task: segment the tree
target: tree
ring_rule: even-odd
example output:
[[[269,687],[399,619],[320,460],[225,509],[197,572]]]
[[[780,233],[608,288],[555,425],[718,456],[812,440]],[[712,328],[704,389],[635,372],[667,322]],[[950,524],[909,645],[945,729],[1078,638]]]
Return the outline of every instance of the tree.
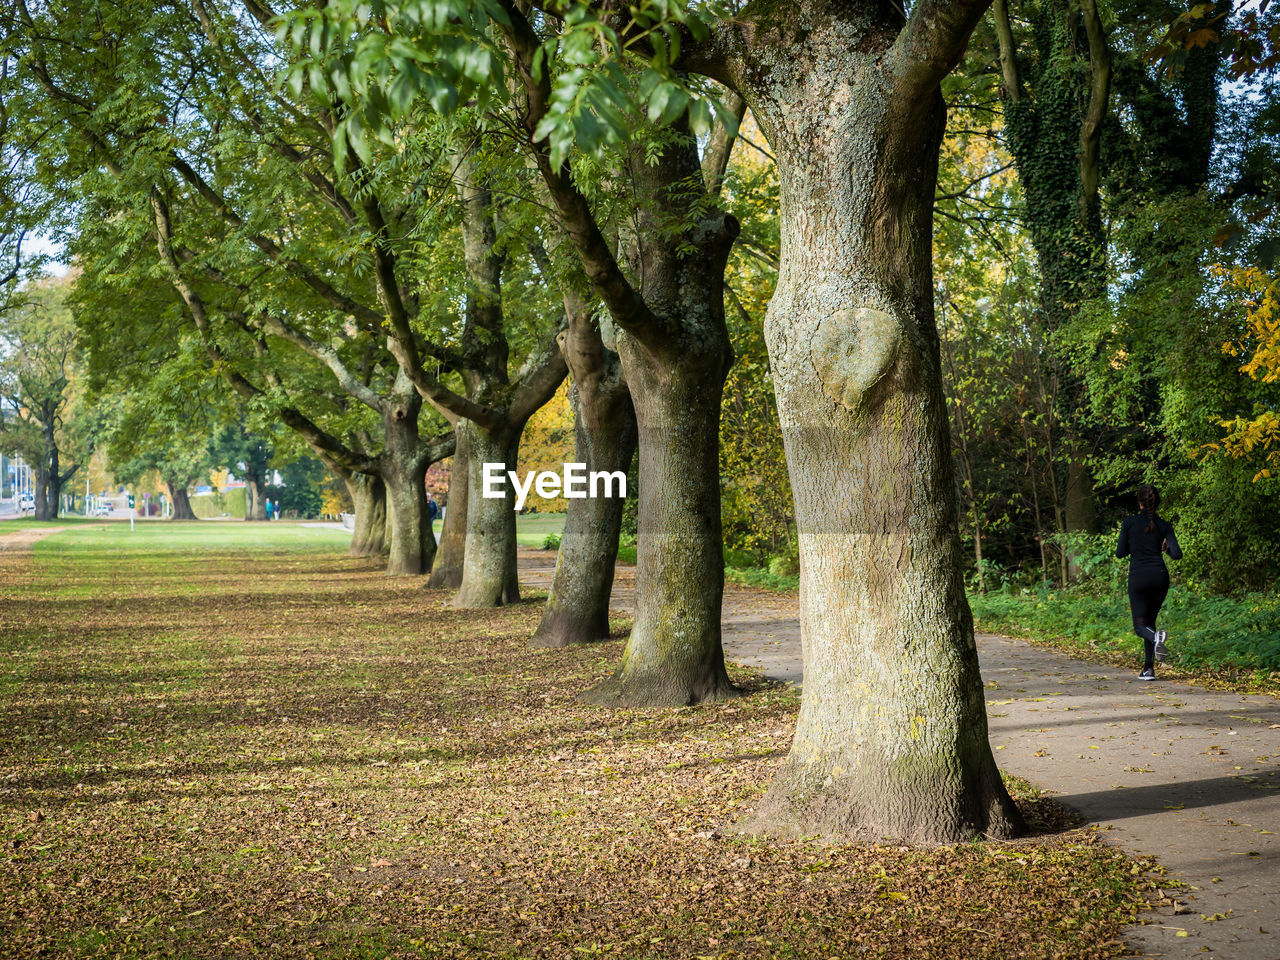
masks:
[[[16,307],[20,301],[20,290],[27,284],[40,279],[48,258],[33,251],[32,235],[46,221],[54,203],[34,174],[34,153],[28,144],[30,132],[25,129],[21,117],[13,112],[4,98],[0,98],[0,312]],[[17,71],[17,59],[9,51],[10,35],[16,32],[17,21],[7,20],[0,22],[0,87]]]
[[[214,465],[223,467],[244,480],[245,486],[245,521],[263,521],[267,519],[265,506],[268,477],[268,466],[274,453],[270,439],[250,432],[238,418],[230,425],[225,427],[215,435],[211,449],[211,455]]]
[[[83,384],[79,383],[81,360],[77,346],[75,322],[66,301],[68,289],[74,279],[71,275],[60,279],[49,278],[23,290],[20,297],[0,314],[0,430],[32,467],[35,477],[35,520],[57,519],[63,486],[85,465],[93,449],[97,427],[92,411],[82,403]]]
[[[620,237],[626,271],[606,242],[591,205],[544,131],[553,106],[550,70],[538,71],[534,59],[546,46],[519,9],[505,3],[507,41],[527,104],[519,127],[585,274],[617,327],[617,348],[639,430],[639,498],[635,620],[620,666],[613,677],[590,694],[595,701],[623,705],[680,705],[724,698],[734,692],[724,667],[720,623],[723,577],[719,479],[719,418],[723,384],[733,356],[724,315],[723,277],[730,247],[738,232],[738,222],[714,205],[733,138],[722,138],[720,157],[705,173],[689,130],[679,121],[653,152],[634,147],[625,153],[625,171],[639,200]]]
[[[723,267],[737,224],[675,201],[671,187],[702,176],[695,157],[670,149],[655,166],[632,170],[642,202],[637,233],[653,223],[657,200],[671,198],[679,223],[698,222],[676,249],[660,245],[638,291],[620,268],[564,162],[573,146],[620,143],[632,130],[618,104],[630,102],[619,57],[644,53],[639,94],[654,118],[708,129],[712,109],[672,75],[671,66],[707,74],[743,96],[778,156],[782,203],[781,270],[766,325],[800,533],[806,695],[792,755],[760,810],[759,825],[802,830],[859,829],[933,841],[1016,832],[1022,824],[990,756],[970,614],[964,597],[930,269],[931,210],[944,113],[937,85],[954,65],[986,4],[941,0],[917,4],[906,19],[897,8],[815,2],[798,4],[750,3],[711,28],[684,7],[635,5],[624,16],[575,2],[561,23],[496,1],[426,20],[412,3],[384,8],[376,29],[435,30],[446,39],[407,52],[383,39],[349,45],[345,39],[368,23],[339,3],[305,16],[337,19],[344,58],[313,65],[354,83],[386,82],[392,108],[421,91],[443,102],[462,93],[486,101],[506,89],[504,60],[485,39],[490,24],[506,38],[523,95],[516,114],[550,194],[595,291],[627,337],[618,341],[641,430],[641,534],[661,543],[655,554],[692,571],[652,631],[641,606],[620,676],[624,702],[689,702],[728,691],[717,677],[718,634],[705,615],[719,604],[719,555],[718,490],[704,503],[702,489],[719,458],[706,458],[729,353],[722,312]],[[547,66],[558,48],[571,55],[554,81]],[[455,55],[459,35],[478,39],[470,56]],[[644,695],[627,698],[628,677]],[[292,25],[300,42],[309,21]],[[657,434],[672,445],[648,447]],[[554,34],[545,45],[537,25]]]
[[[455,365],[461,372],[467,395],[450,409],[457,415],[455,430],[466,434],[467,490],[466,538],[461,580],[452,604],[465,608],[491,607],[519,600],[515,530],[514,492],[508,483],[503,498],[486,498],[483,471],[486,463],[500,463],[504,471],[516,469],[519,439],[530,416],[550,399],[566,375],[566,365],[553,336],[531,348],[514,378],[508,372],[510,346],[502,284],[506,261],[498,246],[497,209],[489,181],[469,149],[453,153],[454,176],[461,206],[461,228],[467,281],[466,320]],[[424,397],[438,392],[422,379],[416,384]],[[403,351],[409,346],[402,341],[396,344]]]
[[[189,488],[209,472],[208,434],[183,436],[181,431],[192,424],[166,422],[150,410],[127,410],[114,426],[109,451],[113,473],[118,482],[135,485],[149,474],[157,474],[168,489],[172,508],[171,519],[178,521],[196,521],[189,497]]]
[[[894,7],[814,1],[788,5],[752,2],[716,29],[709,44],[686,47],[685,65],[713,76],[743,96],[777,156],[781,193],[781,269],[765,326],[792,484],[801,549],[801,618],[805,657],[804,695],[792,753],[750,822],[756,829],[812,833],[839,830],[931,841],[1015,834],[1023,825],[991,758],[970,612],[964,595],[948,428],[934,315],[930,241],[938,154],[945,116],[938,83],[955,64],[986,3],[921,2],[906,17]]]
[[[587,472],[628,472],[636,447],[636,416],[614,340],[607,345],[591,305],[566,284],[564,298],[567,327],[558,340],[571,378],[570,402],[574,411],[574,461],[584,464]],[[623,508],[621,498],[595,497],[569,500],[552,586],[542,619],[531,640],[533,646],[558,647],[606,638],[609,634],[609,606],[616,563]]]
[[[687,85],[652,69],[640,85],[663,90],[670,109],[650,98],[652,119],[676,120],[678,125],[646,151],[635,137],[600,178],[626,177],[639,199],[629,217],[615,226],[623,257],[617,257],[587,192],[570,164],[575,144],[598,162],[606,145],[621,146],[628,133],[626,77],[619,63],[587,69],[619,34],[611,14],[601,19],[586,5],[575,5],[586,17],[545,17],[501,0],[424,17],[415,2],[388,5],[376,18],[360,3],[337,3],[302,11],[281,28],[303,54],[292,75],[299,84],[318,74],[333,91],[352,90],[352,111],[336,134],[358,151],[371,132],[387,140],[425,104],[446,117],[472,98],[484,119],[516,136],[532,161],[586,279],[619,330],[617,348],[640,428],[640,530],[637,547],[637,619],[617,675],[592,695],[617,704],[687,704],[731,694],[720,643],[720,606],[723,584],[718,481],[719,396],[732,355],[723,314],[722,274],[737,223],[708,201],[720,178],[705,178],[690,129],[678,120],[691,102]],[[667,17],[693,25],[701,21],[669,5],[642,4],[620,19],[654,37]],[[706,99],[693,99],[697,128],[709,129],[711,111]],[[473,466],[470,512],[478,506]]]
[[[1100,197],[1102,138],[1111,98],[1113,57],[1105,27],[1094,0],[1027,5],[1024,9],[1032,22],[1030,52],[1016,47],[1006,0],[995,0],[993,7],[1002,75],[1007,138],[1025,194],[1025,219],[1040,266],[1041,320],[1054,351],[1049,359],[1067,468],[1061,509],[1062,529],[1093,531],[1098,527],[1092,479],[1086,460],[1091,452],[1085,429],[1074,414],[1082,405],[1082,384],[1053,338],[1064,330],[1083,305],[1105,295],[1106,263]]]

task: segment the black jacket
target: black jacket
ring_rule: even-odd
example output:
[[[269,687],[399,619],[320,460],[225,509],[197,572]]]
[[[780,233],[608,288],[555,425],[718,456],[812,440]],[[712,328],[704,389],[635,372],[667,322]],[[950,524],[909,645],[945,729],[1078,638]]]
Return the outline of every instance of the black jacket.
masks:
[[[1149,517],[1142,513],[1127,518],[1123,521],[1116,552],[1118,558],[1130,557],[1130,567],[1164,567],[1162,544],[1167,541],[1169,556],[1176,560],[1182,558],[1182,552],[1174,533],[1172,524],[1156,515],[1154,532],[1146,533]]]

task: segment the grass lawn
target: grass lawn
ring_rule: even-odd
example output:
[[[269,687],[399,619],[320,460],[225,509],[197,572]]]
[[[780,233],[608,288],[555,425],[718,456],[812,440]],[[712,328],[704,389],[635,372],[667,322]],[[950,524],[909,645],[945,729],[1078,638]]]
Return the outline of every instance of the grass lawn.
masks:
[[[566,517],[560,513],[519,514],[516,521],[517,531],[517,541],[520,545],[541,549],[545,538],[550,533],[558,536],[562,533]]]
[[[1022,783],[1013,785],[1042,834],[1022,842],[923,849],[843,843],[762,841],[725,832],[761,794],[789,745],[798,703],[796,693],[735,671],[750,695],[725,704],[666,712],[612,711],[583,706],[575,696],[614,667],[622,641],[563,651],[529,651],[525,644],[541,613],[536,600],[485,613],[456,611],[414,579],[388,579],[367,562],[345,557],[343,533],[283,524],[158,524],[129,534],[121,524],[82,525],[40,541],[31,552],[0,552],[0,940],[5,957],[59,956],[805,958],[1093,958],[1119,955],[1118,928],[1133,917],[1150,882],[1142,868],[1083,830],[1064,828],[1061,810]]]
[[[1168,631],[1170,660],[1159,668],[1162,674],[1177,679],[1188,679],[1227,689],[1280,695],[1280,592],[1249,594],[1238,597],[1216,597],[1200,595],[1175,582],[1157,622]],[[1096,582],[1065,589],[1008,589],[969,596],[979,629],[1025,637],[1053,645],[1071,654],[1135,669],[1141,664],[1142,643],[1132,632],[1128,599],[1122,583],[1108,588]]]

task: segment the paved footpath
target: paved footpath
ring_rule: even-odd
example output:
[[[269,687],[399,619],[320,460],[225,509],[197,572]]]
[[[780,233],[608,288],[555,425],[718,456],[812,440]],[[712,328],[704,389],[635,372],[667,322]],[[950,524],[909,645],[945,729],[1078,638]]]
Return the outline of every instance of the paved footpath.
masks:
[[[999,636],[978,635],[978,649],[987,696],[991,740],[999,766],[1055,795],[1127,851],[1156,857],[1186,888],[1165,890],[1181,906],[1161,908],[1127,931],[1126,940],[1137,955],[1155,958],[1216,958],[1220,960],[1280,960],[1280,700],[1267,696],[1220,693],[1187,683],[1136,681],[1136,669],[1127,671],[1079,660],[1050,649]],[[766,675],[797,683],[802,679],[796,596],[726,585],[723,623],[726,655],[738,663],[759,667]],[[521,579],[528,587],[548,587],[554,564],[554,553],[522,550]],[[634,567],[619,567],[613,606],[620,612],[632,610]]]

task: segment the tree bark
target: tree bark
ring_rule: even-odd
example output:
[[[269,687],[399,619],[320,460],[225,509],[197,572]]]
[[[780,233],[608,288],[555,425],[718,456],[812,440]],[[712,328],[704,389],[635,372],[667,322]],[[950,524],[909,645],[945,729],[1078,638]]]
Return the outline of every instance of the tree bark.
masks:
[[[504,423],[488,431],[469,421],[460,419],[455,428],[460,435],[465,434],[469,457],[468,499],[462,579],[451,605],[460,608],[488,608],[519,601],[519,589],[516,556],[515,494],[505,471],[517,469],[517,454],[520,432]],[[485,463],[501,463],[504,496],[500,498],[485,498],[483,472]]]
[[[785,16],[736,28],[725,76],[746,98],[777,156],[781,193],[781,268],[765,327],[794,498],[801,559],[800,599],[804,670],[802,705],[791,753],[745,829],[798,836],[833,832],[941,843],[1020,833],[1023,821],[1003,786],[988,743],[983,689],[965,592],[938,339],[934,318],[931,252],[932,206],[945,113],[937,82],[947,65],[919,59],[910,43],[924,43],[937,24],[927,14],[904,27],[896,8],[797,3]]]
[[[245,477],[246,509],[245,520],[250,521],[266,521],[266,515],[265,478],[261,472],[252,468],[247,468]]]
[[[427,586],[432,589],[445,588],[456,590],[461,585],[465,551],[469,497],[470,461],[467,430],[456,430],[457,443],[451,467],[448,496],[438,553]]]
[[[1097,533],[1098,523],[1092,473],[1084,462],[1073,458],[1068,464],[1066,491],[1064,499],[1064,527],[1067,532]],[[1066,559],[1066,578],[1074,583],[1082,574],[1081,557],[1069,552]]]
[[[619,346],[631,388],[639,433],[639,485],[635,619],[622,662],[614,676],[587,694],[592,702],[618,706],[681,706],[723,699],[735,693],[724,666],[720,619],[724,580],[719,485],[719,423],[721,391],[731,356],[727,337],[704,328],[675,346],[674,355],[657,361],[627,335],[619,335]]]
[[[632,274],[640,279],[640,292],[654,314],[667,319],[668,337],[643,343],[638,335],[619,329],[618,349],[638,424],[639,484],[635,620],[622,661],[614,676],[588,693],[589,701],[614,706],[681,706],[722,699],[735,693],[725,670],[722,645],[723,548],[720,509],[719,419],[724,381],[733,359],[724,317],[723,272],[739,225],[725,214],[707,216],[692,235],[674,238],[660,211],[702,176],[692,138],[669,145],[655,165],[634,158],[631,173],[641,200],[627,252]]]
[[[530,642],[534,647],[561,647],[609,637],[609,608],[625,499],[620,497],[588,497],[569,500],[553,581],[542,620]],[[606,348],[585,304],[571,304],[565,298],[571,324],[560,341],[573,380],[569,398],[574,411],[576,461],[585,464],[588,475],[595,471],[628,471],[637,445],[635,413],[617,354]]]
[[[425,476],[429,465],[427,454],[418,434],[418,418],[423,400],[415,393],[402,395],[397,402],[388,404],[384,420],[385,449],[379,458],[380,474],[385,486],[389,536],[387,574],[419,576],[430,572],[437,546],[428,526]]]
[[[192,509],[186,485],[177,480],[170,479],[165,481],[169,489],[173,508],[171,520],[192,521],[198,519]]]
[[[387,496],[385,483],[381,477],[362,473],[353,473],[348,477],[343,477],[353,502],[355,514],[353,534],[348,554],[353,557],[380,557],[388,552],[388,527]]]
[[[34,465],[33,470],[35,481],[33,519],[39,521],[57,520],[57,498],[55,490],[56,482],[52,479],[55,474],[42,465]]]

